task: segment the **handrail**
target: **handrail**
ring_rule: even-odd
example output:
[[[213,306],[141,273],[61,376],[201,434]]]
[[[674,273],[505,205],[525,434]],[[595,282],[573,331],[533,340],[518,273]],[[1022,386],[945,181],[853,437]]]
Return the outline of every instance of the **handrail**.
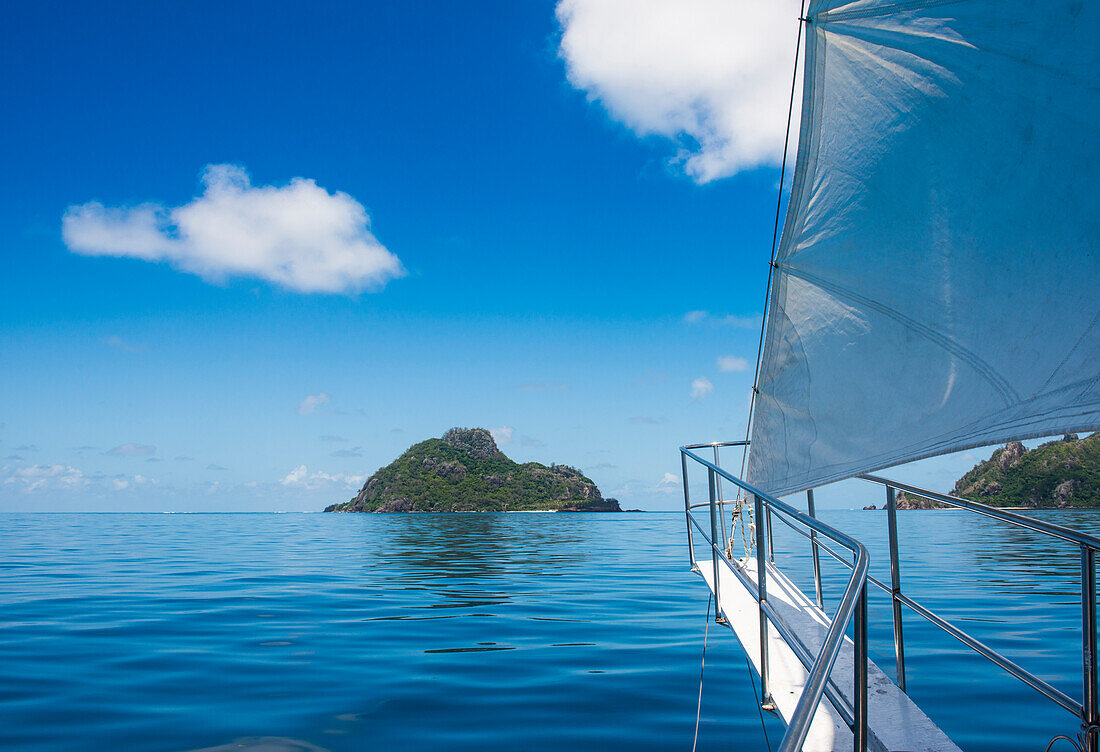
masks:
[[[895,633],[900,639],[900,606],[905,605],[948,634],[1081,719],[1080,739],[1086,752],[1100,752],[1100,691],[1097,673],[1097,620],[1095,566],[1096,553],[1100,550],[1100,538],[1077,530],[1032,517],[993,507],[956,496],[936,492],[869,474],[863,474],[856,477],[887,487],[887,509],[890,515],[892,574],[894,581],[892,600],[895,605]],[[1081,553],[1082,655],[1083,698],[1080,703],[902,593],[897,573],[895,489],[963,509],[1077,545]],[[904,676],[904,656],[902,644],[898,638],[896,645],[899,676]]]
[[[715,518],[718,502],[715,483],[720,476],[753,497],[756,515],[757,585],[760,625],[760,665],[762,702],[770,702],[767,686],[768,677],[767,630],[769,619],[775,623],[774,612],[767,600],[766,580],[767,562],[764,557],[764,511],[774,512],[789,518],[852,551],[854,557],[852,574],[827,631],[822,647],[813,664],[780,746],[780,752],[794,752],[801,749],[814,716],[826,691],[849,624],[855,622],[855,659],[854,694],[851,726],[857,752],[865,752],[867,742],[867,592],[866,588],[869,554],[860,542],[772,497],[694,453],[691,449],[725,446],[746,446],[748,442],[717,442],[681,446],[681,452],[690,555],[694,566],[695,559],[691,528],[693,523],[711,546],[717,618],[723,619],[718,593],[718,557],[730,565],[728,558],[717,545]],[[689,458],[707,468],[710,494],[711,536],[707,536],[692,514],[687,474]],[[792,642],[792,634],[783,624],[778,633],[801,660],[800,652]]]
[[[909,609],[1082,720],[1079,741],[1084,752],[1100,752],[1100,690],[1097,673],[1098,656],[1095,563],[1100,547],[1100,538],[1043,520],[866,473],[857,477],[886,487],[889,532],[891,576],[889,585],[869,575],[867,550],[855,539],[821,522],[815,517],[812,490],[807,492],[809,516],[726,472],[717,464],[719,447],[746,447],[747,441],[690,444],[680,447],[690,556],[694,568],[696,560],[692,538],[693,526],[710,543],[716,592],[718,588],[718,561],[722,561],[757,599],[760,613],[762,702],[770,702],[767,686],[767,629],[770,622],[810,673],[780,748],[785,752],[800,749],[822,696],[826,697],[853,731],[857,751],[866,749],[866,652],[866,583],[874,584],[892,597],[898,687],[905,691],[905,660],[901,616],[902,605]],[[1081,555],[1083,701],[1077,701],[901,592],[895,491],[902,491],[988,517],[1079,546]],[[819,653],[811,667],[807,649],[766,599],[766,562],[772,558],[771,512],[775,511],[780,521],[811,542],[817,598],[821,608],[821,577],[817,554],[820,549],[853,571]],[[756,526],[757,585],[736,567],[717,542],[716,518],[723,507],[743,502],[720,499],[720,478],[730,481],[753,498]],[[855,621],[856,674],[854,703],[850,707],[831,681],[832,668],[843,644],[844,631]],[[708,469],[710,501],[692,504],[689,497],[688,458]],[[696,519],[693,511],[707,506],[711,512],[711,536]],[[819,535],[853,552],[851,561],[820,540]],[[689,450],[714,448],[715,460],[713,464]],[[716,617],[723,620],[720,604],[716,609]]]
[[[900,490],[953,506],[967,509],[974,512],[1037,532],[1043,533],[1100,552],[1100,538],[1066,527],[1035,518],[990,506],[959,497],[936,492],[869,474],[863,474],[855,477],[892,488]]]

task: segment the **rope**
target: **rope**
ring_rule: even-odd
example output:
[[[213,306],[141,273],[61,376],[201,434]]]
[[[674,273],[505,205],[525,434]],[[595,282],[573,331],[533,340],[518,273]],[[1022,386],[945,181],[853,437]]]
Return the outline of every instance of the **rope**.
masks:
[[[695,722],[695,728],[692,751],[695,752],[697,744],[700,723],[701,709],[701,701],[703,686],[703,675],[705,664],[705,658],[709,629],[711,604],[713,600],[713,592],[708,599],[707,611],[701,662],[696,721]]]
[[[745,442],[750,440],[761,369],[761,360],[769,308],[771,290],[775,267],[780,217],[793,111],[794,96],[797,84],[797,76],[803,24],[806,20],[805,16],[806,0],[802,0],[798,27],[794,65],[787,117],[779,186],[775,216],[766,290],[753,383],[746,429]],[[740,477],[744,478],[748,447],[746,443],[742,453]]]

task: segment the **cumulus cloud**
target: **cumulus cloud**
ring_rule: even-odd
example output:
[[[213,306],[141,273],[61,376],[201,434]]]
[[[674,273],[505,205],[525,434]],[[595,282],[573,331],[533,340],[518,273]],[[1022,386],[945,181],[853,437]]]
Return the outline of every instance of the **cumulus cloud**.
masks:
[[[330,396],[323,392],[315,395],[309,395],[302,400],[297,409],[298,415],[305,415],[312,414],[320,406],[330,402]]]
[[[152,445],[146,445],[131,443],[127,443],[113,447],[105,453],[110,456],[127,457],[147,456],[155,453],[156,447]]]
[[[514,427],[504,426],[500,426],[498,427],[490,428],[489,431],[497,445],[502,445],[510,443],[513,437],[514,431]]]
[[[564,61],[569,82],[604,107],[610,116],[641,136],[657,135],[671,140],[678,146],[674,159],[696,182],[703,183],[762,165],[778,165],[782,153],[799,7],[797,0],[766,2],[755,0],[561,0],[556,7],[561,31],[559,54]]]
[[[714,387],[711,381],[704,377],[698,377],[691,382],[691,398],[698,400],[702,399],[707,395],[714,391]]]
[[[665,472],[662,477],[651,490],[655,492],[666,493],[673,493],[680,490],[680,477],[671,473]]]
[[[109,489],[115,491],[121,491],[157,482],[139,474],[129,477],[120,474],[115,476],[109,480]]]
[[[55,464],[36,464],[23,467],[5,467],[2,472],[4,484],[26,492],[49,490],[74,490],[87,486],[90,482],[79,469],[67,465]]]
[[[405,273],[400,260],[377,240],[370,230],[370,219],[362,205],[345,192],[330,193],[310,179],[296,177],[286,186],[253,186],[244,168],[227,164],[207,166],[202,176],[203,194],[178,208],[151,204],[126,207],[107,207],[97,201],[69,207],[62,219],[62,236],[70,251],[84,255],[126,257],[166,263],[215,283],[229,277],[256,277],[300,293],[351,293],[377,288]]]
[[[307,466],[303,464],[298,466],[292,470],[283,478],[279,481],[281,485],[288,487],[299,488],[306,490],[316,490],[338,486],[343,486],[349,489],[359,488],[367,477],[363,475],[331,474],[323,472],[309,473]]]
[[[717,363],[719,371],[724,372],[743,372],[749,370],[749,362],[744,358],[730,355],[728,356],[722,356],[717,359]]]

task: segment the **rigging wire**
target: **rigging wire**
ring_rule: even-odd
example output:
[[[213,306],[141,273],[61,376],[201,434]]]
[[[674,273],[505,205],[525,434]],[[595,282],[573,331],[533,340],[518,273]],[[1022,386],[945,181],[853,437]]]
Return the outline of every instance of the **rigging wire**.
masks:
[[[775,267],[780,218],[793,112],[794,95],[796,90],[803,25],[809,21],[805,18],[806,0],[802,0],[799,16],[794,65],[788,108],[779,186],[776,208],[765,298],[759,338],[754,379],[750,400],[745,439],[748,443],[750,438],[761,368],[761,358],[769,309],[770,297]],[[748,447],[747,443],[743,449],[742,454],[740,477],[744,478]]]
[[[692,752],[695,752],[697,744],[700,723],[701,709],[701,701],[703,686],[703,674],[705,666],[705,659],[707,643],[709,632],[710,614],[711,604],[713,600],[713,592],[708,598],[703,647],[702,652],[697,708],[694,737],[693,741]]]

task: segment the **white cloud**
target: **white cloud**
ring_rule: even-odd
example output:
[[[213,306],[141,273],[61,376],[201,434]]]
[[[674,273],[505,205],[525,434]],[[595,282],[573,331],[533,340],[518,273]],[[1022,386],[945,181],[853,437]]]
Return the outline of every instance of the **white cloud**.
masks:
[[[722,356],[717,359],[717,363],[719,371],[724,372],[743,372],[748,370],[750,363],[744,358],[730,355],[728,356]]]
[[[498,446],[507,444],[511,442],[514,434],[514,428],[507,426],[500,426],[498,427],[490,428],[489,431]]]
[[[714,325],[753,330],[759,329],[763,318],[761,314],[756,314],[747,316],[729,315],[718,315],[712,316],[709,312],[701,310],[687,312],[683,318],[684,323],[697,324],[705,321]]]
[[[69,207],[63,218],[62,236],[70,251],[84,255],[125,257],[164,262],[213,282],[230,277],[256,277],[297,292],[351,293],[377,288],[405,273],[399,259],[379,242],[369,230],[370,220],[363,206],[345,192],[330,193],[310,179],[295,178],[285,186],[253,186],[244,168],[233,165],[208,165],[202,175],[203,194],[184,205],[170,208],[155,204],[108,208],[96,201]]]
[[[147,456],[155,453],[156,447],[152,445],[144,445],[132,443],[126,443],[115,447],[107,451],[108,455],[113,456],[126,457]]]
[[[323,392],[315,395],[309,395],[302,400],[297,409],[298,415],[305,415],[312,414],[320,406],[330,402],[330,396]]]
[[[31,492],[43,490],[73,490],[87,486],[89,481],[80,470],[71,466],[58,464],[37,464],[24,467],[4,467],[2,473],[5,485],[13,486],[22,491]]]
[[[283,478],[279,481],[282,486],[300,488],[307,490],[317,490],[327,488],[336,485],[344,486],[350,489],[358,489],[366,479],[365,475],[330,474],[322,472],[309,473],[306,465],[302,464],[292,470]]]
[[[714,387],[711,381],[704,377],[698,377],[691,382],[691,397],[697,400],[702,399],[707,395],[714,391]]]
[[[664,491],[670,489],[674,491],[679,488],[680,481],[680,477],[671,473],[665,472],[661,480],[657,482],[654,490]]]
[[[677,160],[691,178],[703,183],[762,165],[778,165],[782,153],[799,6],[797,0],[764,3],[757,0],[560,0],[556,14],[562,30],[559,53],[566,65],[568,80],[639,136],[659,135],[677,142]]]

